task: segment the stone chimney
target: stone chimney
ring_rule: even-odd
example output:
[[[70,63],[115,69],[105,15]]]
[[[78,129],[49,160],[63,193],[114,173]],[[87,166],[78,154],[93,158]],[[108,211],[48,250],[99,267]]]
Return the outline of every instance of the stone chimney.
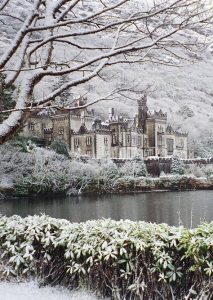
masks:
[[[81,125],[85,125],[85,111],[81,111]]]
[[[112,120],[114,116],[114,108],[109,108],[109,120]]]

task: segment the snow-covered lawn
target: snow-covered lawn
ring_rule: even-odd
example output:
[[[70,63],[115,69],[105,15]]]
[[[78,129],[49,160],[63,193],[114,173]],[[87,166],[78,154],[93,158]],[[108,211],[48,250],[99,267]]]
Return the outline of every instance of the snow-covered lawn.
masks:
[[[67,289],[61,288],[46,287],[40,288],[38,286],[35,282],[23,283],[18,283],[0,282],[0,300],[97,300],[97,297],[91,293],[84,291],[80,291],[72,292]]]

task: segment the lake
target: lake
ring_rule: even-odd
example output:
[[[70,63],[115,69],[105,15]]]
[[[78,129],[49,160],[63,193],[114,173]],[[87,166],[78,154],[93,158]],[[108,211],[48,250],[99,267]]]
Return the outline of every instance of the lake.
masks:
[[[183,192],[156,192],[132,194],[114,195],[88,196],[84,196],[76,198],[61,198],[57,197],[47,198],[12,198],[0,200],[0,214],[9,216],[16,214],[24,216],[44,213],[52,217],[68,219],[72,222],[80,222],[90,219],[111,218],[117,220],[121,219],[140,220],[149,222],[164,223],[171,225],[183,225],[190,228],[197,226],[200,222],[205,221],[209,222],[213,220],[213,191],[187,191]]]

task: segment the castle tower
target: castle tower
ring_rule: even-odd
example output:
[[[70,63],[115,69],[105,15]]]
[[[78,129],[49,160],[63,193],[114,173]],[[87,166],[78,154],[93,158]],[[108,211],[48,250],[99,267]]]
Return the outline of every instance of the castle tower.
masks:
[[[112,121],[114,117],[114,108],[109,108],[109,121]]]
[[[138,100],[138,128],[143,130],[143,133],[146,133],[146,124],[148,108],[147,105],[147,96],[145,93],[144,96],[142,96],[141,100]]]

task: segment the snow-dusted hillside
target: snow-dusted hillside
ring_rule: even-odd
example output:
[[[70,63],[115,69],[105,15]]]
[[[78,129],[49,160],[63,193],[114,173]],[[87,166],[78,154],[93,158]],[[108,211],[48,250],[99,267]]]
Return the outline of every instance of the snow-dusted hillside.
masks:
[[[200,41],[206,40],[207,46],[195,54],[187,55],[188,62],[181,62],[182,66],[176,67],[167,66],[148,63],[139,65],[134,64],[130,65],[127,64],[105,69],[103,74],[103,79],[98,78],[94,79],[87,83],[72,90],[71,93],[75,96],[79,94],[87,94],[88,99],[92,100],[99,97],[103,98],[107,94],[116,87],[122,86],[127,88],[136,84],[138,89],[143,90],[149,86],[148,93],[148,104],[151,110],[160,108],[168,112],[169,122],[176,128],[189,132],[190,142],[198,151],[200,155],[209,155],[213,154],[213,41],[213,28],[207,28],[201,31],[197,31],[187,30],[179,34],[179,38],[187,39],[190,41],[197,39]],[[120,100],[106,101],[95,105],[95,109],[98,114],[102,116],[106,116],[108,108],[114,106],[119,114],[132,115],[137,112],[137,102],[133,100],[120,97]],[[0,55],[13,38],[18,28],[18,20],[12,19],[10,26],[1,24],[0,41]],[[27,13],[27,9],[31,4],[31,0],[11,0],[12,7],[9,13],[22,19]],[[47,87],[51,89],[52,82],[47,81],[46,86],[40,87],[38,93],[44,94]],[[66,48],[58,49],[58,55],[72,55],[66,52]],[[95,5],[95,1],[91,1],[91,8]],[[82,6],[81,13],[84,14],[84,6]],[[131,11],[131,0],[128,7]],[[136,4],[142,1],[132,1]],[[139,95],[134,95],[137,100]]]

